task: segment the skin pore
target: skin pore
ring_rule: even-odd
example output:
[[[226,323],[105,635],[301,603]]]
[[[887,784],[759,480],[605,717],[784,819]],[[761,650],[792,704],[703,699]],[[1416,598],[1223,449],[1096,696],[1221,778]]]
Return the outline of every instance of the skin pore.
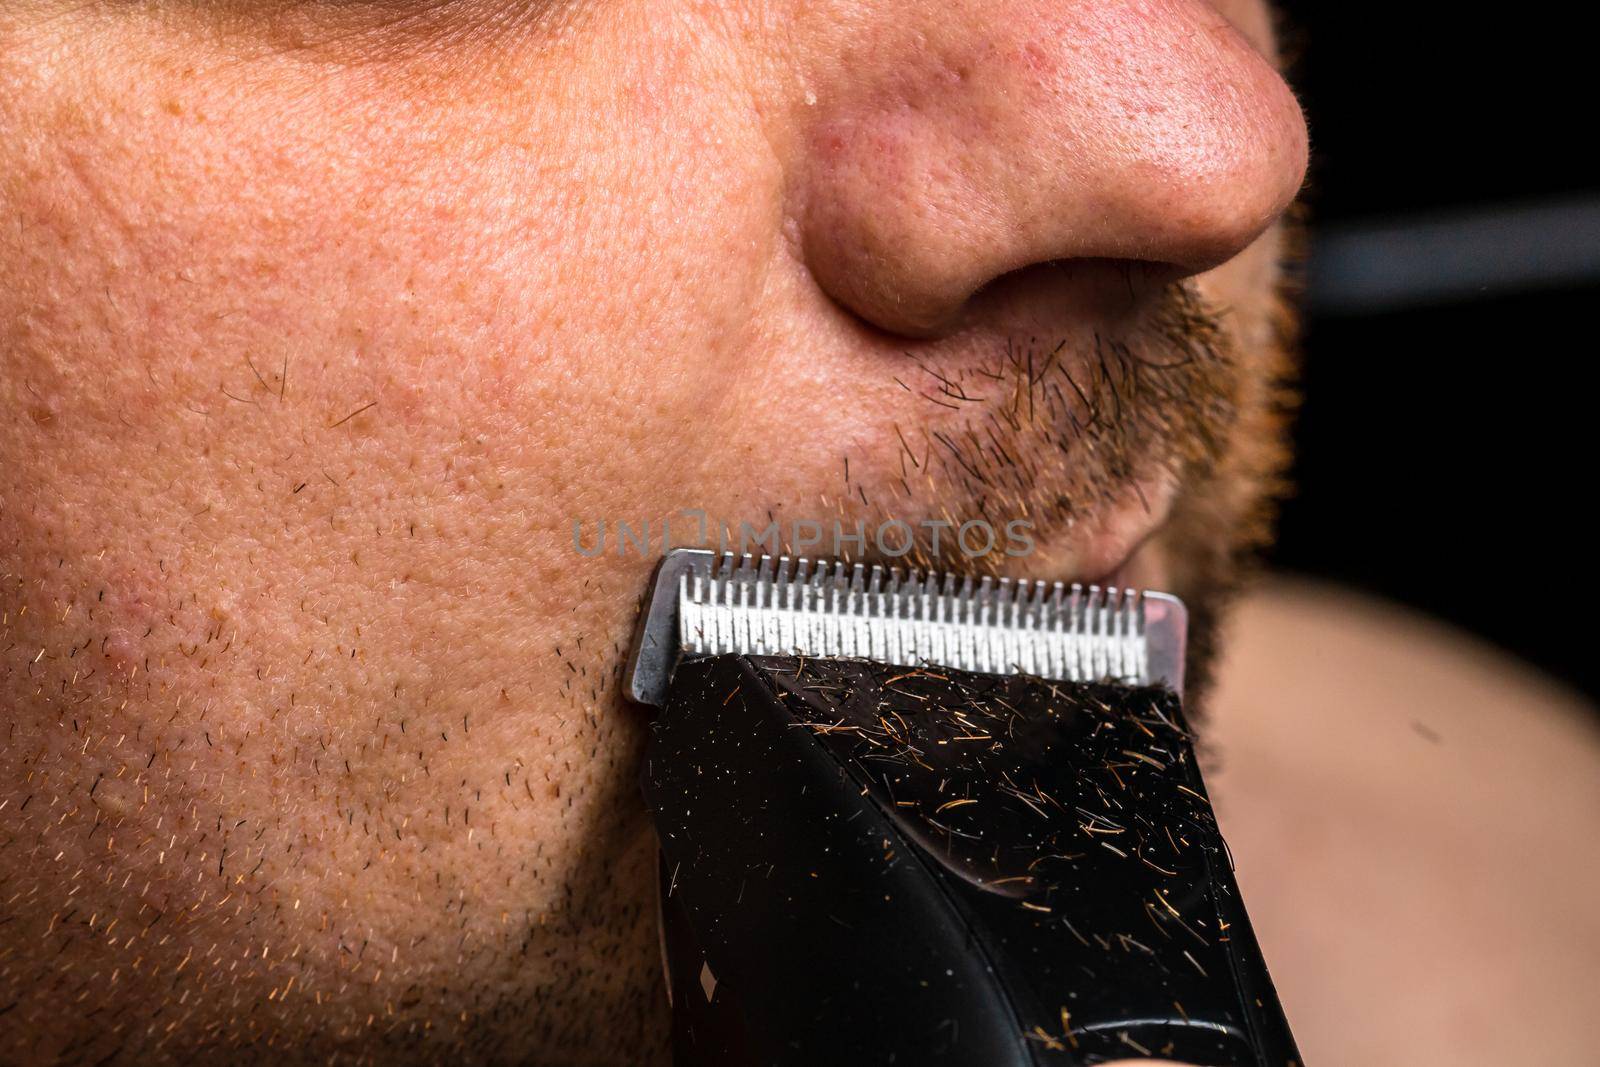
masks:
[[[1267,11],[1256,2],[662,3],[455,0],[17,0],[0,10],[0,911],[0,1062],[320,1061],[652,1062],[666,1039],[652,896],[653,843],[635,786],[644,717],[617,697],[617,674],[650,555],[574,551],[573,523],[657,521],[692,508],[726,520],[1028,517],[1039,549],[1031,558],[944,562],[1066,580],[1118,576],[1184,593],[1204,620],[1263,526],[1278,468],[1287,318],[1277,300],[1281,215],[1300,187],[1307,142],[1297,105],[1274,69]]]

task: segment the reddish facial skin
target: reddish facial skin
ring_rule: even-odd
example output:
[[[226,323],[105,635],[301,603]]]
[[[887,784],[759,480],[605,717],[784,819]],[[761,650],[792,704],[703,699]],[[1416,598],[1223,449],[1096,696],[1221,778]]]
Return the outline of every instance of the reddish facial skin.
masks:
[[[1128,571],[1147,584],[1191,588],[1252,537],[1256,502],[1278,464],[1272,378],[1281,366],[1277,220],[1301,185],[1307,138],[1296,102],[1275,71],[1266,10],[1238,2],[531,4],[17,0],[0,9],[0,905],[0,1061],[442,1059],[646,1063],[664,1051],[648,828],[634,788],[643,717],[617,697],[617,669],[649,558],[573,552],[573,521],[657,519],[691,507],[734,520],[850,512],[936,515],[955,498],[948,476],[925,474],[897,497],[902,439],[953,418],[927,400],[932,375],[969,376],[1015,337],[1061,338],[1080,354],[1096,332],[1156,352],[1152,312],[1168,283],[1192,276],[1230,352],[1228,430],[1207,480],[1146,511],[1130,488],[1038,530],[1039,555],[1010,569],[1055,578],[1096,577],[1143,543]],[[1029,512],[1051,517],[1044,479]]]

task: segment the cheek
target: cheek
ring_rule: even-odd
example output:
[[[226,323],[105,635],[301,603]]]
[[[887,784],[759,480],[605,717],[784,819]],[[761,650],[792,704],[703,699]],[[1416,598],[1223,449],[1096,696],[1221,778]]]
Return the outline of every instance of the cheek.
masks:
[[[599,721],[616,653],[592,636],[622,633],[643,579],[639,558],[581,570],[569,545],[575,516],[627,517],[695,504],[693,452],[746,414],[720,390],[743,345],[776,229],[778,183],[750,123],[722,115],[718,78],[677,68],[697,61],[685,41],[662,39],[644,59],[604,46],[591,59],[530,83],[529,61],[486,61],[469,87],[414,81],[395,69],[321,71],[271,58],[205,77],[130,41],[110,67],[83,53],[30,71],[0,109],[17,136],[0,146],[0,277],[0,407],[26,416],[0,420],[0,570],[11,574],[6,694],[91,782],[94,759],[183,751],[150,815],[187,811],[191,830],[220,805],[273,809],[275,796],[303,799],[275,813],[284,824],[329,821],[341,790],[384,804],[399,781],[409,803],[439,815],[441,789],[512,790],[536,830],[575,809],[574,796],[634,739],[628,725]],[[75,711],[112,729],[106,755],[68,729]],[[664,85],[697,86],[707,97],[660,109]],[[559,109],[554,86],[585,100],[582,122]]]
[[[78,459],[116,464],[130,445],[184,489],[198,467],[324,480],[312,459],[334,431],[387,437],[372,459],[388,467],[399,449],[445,452],[470,439],[492,439],[512,487],[545,504],[529,518],[552,529],[609,484],[623,504],[681,481],[683,439],[717,431],[714,382],[736,361],[776,228],[777,174],[760,169],[759,131],[719,114],[717,79],[687,68],[698,61],[683,42],[665,40],[645,59],[612,49],[534,81],[537,57],[487,56],[467,87],[390,68],[314,70],[266,59],[227,76],[194,75],[131,46],[115,71],[84,61],[69,75],[41,73],[8,103],[8,124],[31,133],[6,161],[3,206],[23,235],[7,253],[0,319],[19,344],[6,358],[45,399],[31,402],[38,418],[67,423],[80,439],[100,434],[104,450]],[[661,104],[666,86],[701,86],[706,99]],[[555,87],[584,101],[582,122],[561,111]],[[140,84],[136,98],[116,86]]]

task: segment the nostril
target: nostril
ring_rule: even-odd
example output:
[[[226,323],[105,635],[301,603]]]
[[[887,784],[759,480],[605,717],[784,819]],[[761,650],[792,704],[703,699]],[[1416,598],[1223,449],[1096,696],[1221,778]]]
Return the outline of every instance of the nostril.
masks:
[[[1064,319],[1105,324],[1145,311],[1160,294],[1192,272],[1174,264],[1132,259],[1081,258],[1053,260],[1026,265],[993,278],[966,299],[958,317],[958,329],[981,328],[1007,333],[1057,329]]]

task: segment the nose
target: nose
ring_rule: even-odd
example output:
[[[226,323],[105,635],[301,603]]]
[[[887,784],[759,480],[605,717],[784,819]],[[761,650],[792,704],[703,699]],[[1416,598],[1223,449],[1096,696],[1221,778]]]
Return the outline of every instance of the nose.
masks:
[[[995,278],[1034,264],[1064,260],[1133,260],[1174,278],[1203,271],[1233,257],[1272,224],[1296,196],[1307,164],[1307,133],[1299,105],[1271,62],[1213,6],[1200,0],[905,0],[877,0],[820,38],[830,46],[813,57],[797,211],[803,255],[812,274],[831,297],[883,330],[910,336],[936,336],[957,328],[973,295]]]

